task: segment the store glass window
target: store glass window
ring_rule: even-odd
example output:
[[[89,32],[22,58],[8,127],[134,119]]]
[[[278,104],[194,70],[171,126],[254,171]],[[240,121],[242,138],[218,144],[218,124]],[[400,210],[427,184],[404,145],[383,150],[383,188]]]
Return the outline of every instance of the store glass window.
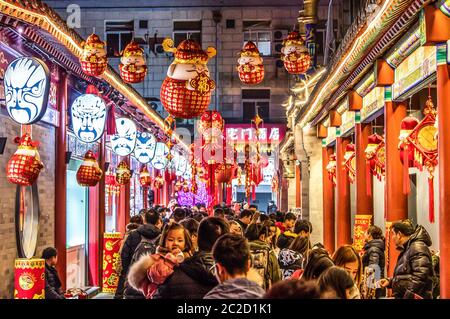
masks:
[[[195,41],[201,45],[202,41],[201,38],[202,24],[202,20],[187,20],[185,21],[173,21],[173,35],[174,41],[176,46],[184,40],[189,38]]]
[[[269,56],[272,54],[271,49],[271,43],[272,39],[271,30],[271,21],[265,20],[261,21],[257,20],[257,21],[243,21],[244,42],[244,46],[248,41],[254,42],[258,48],[259,51],[262,56]]]

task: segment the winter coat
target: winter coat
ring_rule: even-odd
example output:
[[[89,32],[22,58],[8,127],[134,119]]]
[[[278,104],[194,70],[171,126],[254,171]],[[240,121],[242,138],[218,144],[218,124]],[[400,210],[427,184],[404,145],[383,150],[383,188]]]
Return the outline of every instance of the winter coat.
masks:
[[[268,260],[268,264],[265,273],[265,277],[264,279],[266,283],[265,285],[267,289],[275,283],[281,279],[281,273],[277,258],[273,250],[271,250],[268,244],[260,240],[250,241],[249,245],[251,251],[268,249],[269,253]]]
[[[367,267],[370,265],[378,265],[380,268],[380,278],[384,278],[385,260],[385,241],[382,239],[374,239],[367,242],[363,248],[364,252],[362,258],[363,268]]]
[[[160,230],[151,224],[140,225],[135,231],[131,231],[124,242],[120,255],[122,266],[122,270],[120,274],[118,285],[115,295],[115,298],[122,298],[126,284],[126,279],[136,247],[137,247],[143,238],[152,241],[156,240],[160,234]]]
[[[228,280],[218,285],[205,295],[204,299],[257,299],[261,298],[265,294],[265,290],[261,288],[261,286],[254,282],[246,278],[237,278]]]
[[[415,231],[401,249],[394,272],[394,276],[390,282],[393,292],[395,298],[400,298],[409,299],[414,298],[414,293],[425,299],[432,299],[432,278],[433,274],[431,253],[428,247],[432,245],[431,239],[427,231],[421,226],[417,226]]]
[[[213,271],[214,261],[211,253],[202,251],[199,251],[175,268],[173,273],[163,284],[159,286],[157,291],[153,297],[153,299],[201,299],[213,288],[219,283],[211,271]]]
[[[296,270],[304,268],[304,263],[305,259],[304,259],[303,255],[295,251],[288,249],[282,249],[278,256],[278,262],[280,266],[282,277],[283,280],[291,277]]]
[[[288,230],[280,234],[277,240],[277,241],[276,245],[281,249],[289,248],[290,245],[298,235]]]
[[[47,263],[45,263],[45,299],[65,299],[64,294],[62,290],[62,285],[59,276],[55,267],[47,265]]]

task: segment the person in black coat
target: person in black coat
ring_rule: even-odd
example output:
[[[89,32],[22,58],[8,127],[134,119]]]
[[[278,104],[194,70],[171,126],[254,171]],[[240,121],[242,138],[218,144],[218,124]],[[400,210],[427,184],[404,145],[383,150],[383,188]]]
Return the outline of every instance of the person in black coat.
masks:
[[[417,298],[432,299],[432,278],[433,274],[431,253],[428,247],[432,245],[431,239],[424,227],[419,225],[414,227],[410,220],[403,220],[392,224],[391,228],[393,233],[393,238],[400,252],[394,272],[393,278],[383,279],[380,282],[382,286],[392,288],[394,297],[398,299],[410,299]]]
[[[213,288],[219,283],[213,273],[214,260],[211,252],[214,244],[219,237],[224,234],[229,232],[229,225],[224,219],[216,217],[208,217],[201,222],[198,229],[198,245],[199,251],[175,268],[173,274],[167,278],[165,282],[159,286],[157,291],[152,299],[201,299]]]
[[[385,263],[385,241],[382,230],[378,226],[372,225],[368,229],[365,235],[366,242],[363,248],[364,253],[362,259],[363,268],[370,267],[375,271],[375,277],[376,281],[384,277]],[[375,297],[378,298],[382,297],[385,293],[384,294],[384,289],[377,288],[375,291]]]
[[[117,299],[122,299],[125,289],[127,276],[132,260],[136,248],[140,243],[144,239],[148,241],[156,243],[155,248],[161,232],[160,230],[162,223],[159,213],[151,209],[144,214],[144,225],[139,226],[136,230],[130,232],[124,243],[120,254],[121,260],[121,266],[122,266],[117,289],[114,298]]]
[[[45,259],[45,299],[65,299],[63,290],[62,289],[62,285],[57,271],[55,267],[57,262],[57,250],[52,247],[48,247],[43,250],[42,254],[42,258]]]

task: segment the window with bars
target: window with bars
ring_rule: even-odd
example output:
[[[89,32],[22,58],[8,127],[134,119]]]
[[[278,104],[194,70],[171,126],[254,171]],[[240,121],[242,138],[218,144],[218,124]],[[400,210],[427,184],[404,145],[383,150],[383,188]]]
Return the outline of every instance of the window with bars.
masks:
[[[272,39],[271,30],[271,21],[269,20],[262,21],[256,20],[258,21],[243,21],[244,45],[249,41],[251,41],[255,43],[262,56],[267,56],[271,55],[271,43]]]
[[[195,41],[201,45],[201,40],[202,20],[188,20],[186,21],[173,21],[173,35],[174,41],[176,46],[184,40],[189,38]]]
[[[243,89],[242,92],[243,114],[243,122],[249,121],[251,119],[258,113],[261,118],[265,120],[270,120],[270,114],[269,110],[270,104],[270,89]]]
[[[133,20],[129,21],[105,21],[105,28],[107,47],[107,57],[120,57],[120,53],[124,50],[125,46],[132,41],[133,37],[134,25],[134,21]]]

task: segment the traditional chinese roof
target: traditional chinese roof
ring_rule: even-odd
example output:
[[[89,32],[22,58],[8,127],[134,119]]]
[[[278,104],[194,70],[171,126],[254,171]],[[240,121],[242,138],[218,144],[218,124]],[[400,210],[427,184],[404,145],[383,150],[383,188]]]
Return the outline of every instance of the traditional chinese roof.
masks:
[[[81,70],[78,60],[82,53],[82,48],[80,44],[83,40],[78,33],[68,27],[64,20],[51,8],[46,4],[39,0],[0,0],[0,16],[4,22],[12,18],[28,23],[30,26],[25,28],[23,34],[44,47],[51,54],[64,62],[64,66],[71,70],[76,71],[76,74],[89,82],[98,84],[98,79],[87,77]],[[160,136],[163,137],[164,121],[159,114],[150,107],[145,99],[132,87],[124,82],[112,67],[108,65],[108,68],[102,76],[103,79],[121,95],[127,99],[129,103],[119,106],[136,118],[140,117],[143,119],[140,124],[147,122],[141,117],[146,116],[161,129]],[[179,136],[174,133],[173,137],[178,140],[183,148],[188,149],[186,145],[180,140]]]
[[[349,29],[336,54],[328,67],[328,71],[321,77],[309,98],[305,108],[297,115],[296,120],[302,127],[309,123],[316,125],[339,101],[346,93],[364,74],[367,69],[372,66],[374,61],[386,51],[392,43],[400,37],[405,29],[411,25],[421,8],[431,0],[385,0],[379,4],[379,8],[369,15],[361,13],[359,17]]]

